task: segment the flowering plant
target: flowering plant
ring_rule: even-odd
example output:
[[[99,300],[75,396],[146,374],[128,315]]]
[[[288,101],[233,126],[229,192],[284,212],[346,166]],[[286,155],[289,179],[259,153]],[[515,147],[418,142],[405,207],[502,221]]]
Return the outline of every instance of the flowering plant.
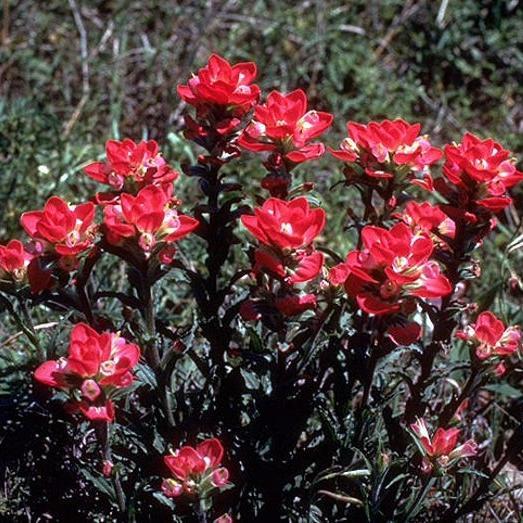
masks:
[[[482,400],[499,386],[512,387],[521,377],[521,335],[510,314],[490,300],[472,301],[475,286],[481,286],[478,253],[488,241],[511,230],[512,190],[523,178],[511,153],[496,142],[467,133],[459,143],[436,147],[419,125],[400,119],[348,124],[348,136],[323,159],[332,163],[330,193],[314,178],[314,162],[324,154],[334,115],[318,110],[303,91],[261,93],[255,63],[233,64],[215,55],[177,90],[187,107],[184,134],[200,151],[193,163],[164,158],[156,141],[108,140],[103,160],[88,163],[83,170],[94,187],[89,201],[77,204],[52,195],[42,209],[20,214],[25,236],[0,245],[0,300],[20,331],[13,337],[30,357],[23,373],[33,377],[26,394],[47,421],[37,420],[56,451],[67,454],[65,476],[72,492],[94,491],[108,519],[230,521],[408,521],[418,517],[451,522],[478,510],[499,487],[496,481],[523,449],[523,432],[511,416],[504,420],[505,430],[493,433]],[[259,179],[241,167],[251,161],[264,167]],[[97,194],[95,182],[110,188]]]

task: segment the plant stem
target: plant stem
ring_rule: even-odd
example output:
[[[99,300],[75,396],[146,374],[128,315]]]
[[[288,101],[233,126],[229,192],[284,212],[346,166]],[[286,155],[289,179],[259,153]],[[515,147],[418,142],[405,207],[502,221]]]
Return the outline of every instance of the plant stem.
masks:
[[[427,406],[424,395],[436,358],[442,348],[450,343],[453,331],[457,322],[450,307],[452,303],[452,293],[442,300],[441,308],[434,323],[434,328],[431,342],[425,349],[420,359],[420,374],[411,389],[411,394],[407,401],[405,411],[405,419],[408,424],[412,423],[418,417],[423,416]],[[456,222],[456,233],[454,242],[452,259],[447,262],[446,274],[453,291],[460,280],[460,268],[466,256],[468,243],[465,236],[466,224]]]
[[[501,459],[489,475],[485,478],[483,478],[478,488],[474,493],[462,506],[459,510],[455,512],[451,509],[446,513],[444,515],[442,519],[442,523],[449,523],[457,521],[461,517],[473,511],[478,511],[486,500],[487,499],[480,499],[482,495],[487,493],[490,485],[507,463],[509,460],[509,455],[507,452]]]
[[[103,450],[102,454],[105,461],[112,462],[112,450],[110,444],[110,424],[107,422],[103,422],[95,427]],[[114,471],[112,474],[112,478],[115,491],[120,512],[125,512],[126,508],[126,503],[125,496],[119,476],[118,472]]]
[[[466,383],[458,397],[446,405],[439,418],[439,427],[445,427],[452,419],[462,403],[470,396],[474,389],[475,389],[482,384],[484,380],[481,378],[477,380],[479,369],[473,367],[470,375]]]
[[[142,295],[144,310],[144,315],[146,330],[148,338],[147,343],[147,349],[146,356],[149,364],[157,373],[161,365],[161,361],[159,352],[155,338],[156,334],[155,321],[154,302],[152,288],[151,284],[146,280],[143,285],[143,297]]]

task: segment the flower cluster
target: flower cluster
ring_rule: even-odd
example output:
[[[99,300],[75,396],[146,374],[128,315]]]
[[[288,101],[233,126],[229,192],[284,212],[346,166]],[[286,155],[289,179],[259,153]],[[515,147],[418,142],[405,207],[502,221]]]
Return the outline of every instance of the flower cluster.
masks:
[[[274,91],[268,95],[266,103],[255,106],[254,119],[246,128],[239,139],[240,146],[250,151],[259,152],[267,151],[280,154],[291,163],[297,164],[320,157],[325,152],[325,146],[321,143],[312,143],[310,142],[325,132],[332,125],[333,116],[329,113],[307,110],[308,103],[306,94],[300,89],[287,94]]]
[[[316,298],[314,294],[296,295],[292,287],[312,280],[318,276],[322,269],[324,258],[322,253],[314,249],[312,243],[321,233],[325,225],[325,212],[320,208],[311,208],[307,199],[302,197],[288,201],[272,198],[267,199],[261,208],[255,208],[254,215],[243,215],[241,219],[243,225],[261,244],[254,252],[254,272],[258,275],[265,274],[281,282],[280,292],[273,296],[272,293],[264,293],[263,299],[247,301],[242,308],[243,318],[251,320],[258,319],[274,309],[285,316],[290,317],[316,307]]]
[[[170,167],[160,153],[158,144],[154,140],[144,141],[137,143],[130,139],[126,139],[122,141],[110,140],[106,143],[106,162],[95,162],[88,165],[84,168],[85,173],[91,178],[97,181],[110,186],[113,190],[118,192],[122,191],[133,194],[145,186],[154,185],[170,184],[178,178],[179,173]],[[102,204],[107,198],[111,199],[115,194],[98,194],[97,198]]]
[[[240,63],[233,65],[223,58],[217,55],[212,55],[206,65],[184,85],[179,85],[177,89],[182,100],[196,108],[198,122],[189,116],[185,117],[187,128],[186,135],[193,139],[205,138],[208,133],[214,131],[221,135],[227,135],[235,131],[241,123],[241,119],[248,113],[257,102],[260,96],[260,88],[254,83],[257,73],[256,65],[252,62]]]
[[[364,227],[361,234],[363,245],[362,249],[349,252],[346,261],[332,268],[329,275],[331,283],[335,285],[343,284],[348,295],[355,300],[359,307],[368,314],[377,315],[410,314],[416,310],[415,300],[419,298],[436,299],[448,295],[452,290],[450,283],[441,271],[439,264],[431,258],[434,248],[434,242],[427,235],[414,233],[410,227],[403,223],[398,223],[389,230],[380,227],[368,226]],[[411,324],[407,326],[391,327],[388,332],[399,344],[408,344],[418,338],[420,333],[419,326]]]
[[[431,439],[426,423],[423,419],[418,419],[415,423],[411,424],[411,428],[420,444],[424,454],[421,467],[423,472],[427,474],[434,472],[443,474],[460,460],[467,457],[474,457],[477,453],[477,445],[474,440],[470,439],[458,446],[458,441],[461,431],[455,428],[448,429],[438,428]]]
[[[179,213],[176,209],[177,202],[172,193],[172,186],[163,187],[151,185],[140,190],[136,196],[124,193],[120,196],[119,201],[104,208],[104,229],[108,243],[115,245],[128,245],[131,250],[136,246],[148,256],[154,251],[160,253],[160,257],[164,259],[167,252],[170,258],[174,253],[170,244],[185,237],[197,227],[199,222],[193,218]]]
[[[439,179],[436,185],[438,191],[446,197],[453,206],[469,211],[473,220],[477,219],[476,214],[481,213],[481,208],[489,212],[496,213],[508,206],[512,200],[506,191],[523,180],[523,173],[517,170],[515,166],[515,160],[511,157],[511,153],[498,143],[491,139],[482,140],[471,133],[466,133],[461,143],[457,144],[450,144],[445,147],[445,163],[443,167],[444,178]]]
[[[223,489],[230,485],[228,480],[229,474],[227,469],[221,465],[224,452],[221,442],[214,437],[201,442],[195,447],[183,446],[175,451],[170,455],[164,457],[164,461],[173,476],[163,481],[162,490],[166,496],[172,498],[184,495],[197,497],[203,499],[217,489]]]
[[[35,242],[34,249],[35,253],[46,253],[55,255],[68,261],[75,260],[77,256],[91,248],[93,244],[96,231],[94,223],[95,213],[95,205],[90,202],[72,206],[57,196],[53,196],[46,203],[43,210],[32,211],[23,213],[21,217],[21,223],[25,231]]]
[[[100,334],[84,323],[78,323],[72,328],[67,357],[44,362],[35,371],[35,379],[42,384],[68,392],[70,398],[69,407],[72,412],[79,411],[87,418],[94,421],[100,420],[110,422],[114,421],[114,405],[110,398],[115,390],[131,386],[133,379],[133,370],[140,358],[140,351],[137,345],[128,342],[118,334],[107,332]]]
[[[506,367],[503,360],[515,354],[521,347],[521,332],[518,327],[510,326],[508,327],[490,311],[480,313],[474,324],[469,325],[463,330],[458,331],[456,334],[457,338],[464,340],[473,347],[476,356],[479,360],[491,363],[497,363],[496,368],[496,374],[501,375],[505,373]]]
[[[0,275],[2,279],[7,278],[16,282],[21,282],[27,277],[28,268],[33,257],[33,255],[27,251],[23,244],[18,240],[11,240],[5,245],[0,245]]]
[[[343,140],[338,150],[330,149],[331,154],[350,166],[345,171],[348,181],[375,185],[381,180],[393,180],[396,185],[400,186],[405,179],[414,184],[420,185],[426,188],[432,188],[432,180],[428,169],[442,157],[442,152],[431,144],[426,136],[420,135],[420,124],[410,124],[401,119],[372,122],[366,125],[349,121],[347,125],[348,137]],[[423,179],[416,178],[416,173],[422,173]]]
[[[256,208],[253,215],[245,215],[241,217],[242,224],[251,232],[262,245],[255,251],[255,272],[265,272],[276,278],[283,280],[290,285],[307,282],[315,278],[321,270],[323,263],[323,255],[312,247],[312,243],[321,233],[325,225],[325,212],[321,208],[312,209],[306,198],[300,197],[288,202],[274,198],[267,199],[261,208]]]

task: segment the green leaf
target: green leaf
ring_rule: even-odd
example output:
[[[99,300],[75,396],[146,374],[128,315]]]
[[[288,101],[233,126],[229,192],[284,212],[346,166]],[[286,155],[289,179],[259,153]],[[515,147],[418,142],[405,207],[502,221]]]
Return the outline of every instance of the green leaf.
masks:
[[[136,376],[139,381],[153,389],[157,388],[158,385],[156,377],[153,370],[147,365],[139,364],[136,371]]]
[[[175,504],[170,498],[166,497],[163,493],[157,491],[153,493],[153,497],[157,500],[162,504],[169,507],[172,510],[176,509],[175,508]]]
[[[507,398],[517,398],[521,397],[521,391],[513,387],[507,383],[500,383],[488,385],[484,387],[485,389],[496,393]]]
[[[82,468],[83,469],[79,469],[86,479],[91,482],[94,487],[104,494],[117,506],[117,499],[115,491],[113,486],[111,482],[101,476],[96,476],[91,473],[87,470]]]
[[[254,373],[246,370],[242,368],[240,372],[245,382],[246,387],[250,390],[258,390],[260,387],[261,382],[259,377]]]

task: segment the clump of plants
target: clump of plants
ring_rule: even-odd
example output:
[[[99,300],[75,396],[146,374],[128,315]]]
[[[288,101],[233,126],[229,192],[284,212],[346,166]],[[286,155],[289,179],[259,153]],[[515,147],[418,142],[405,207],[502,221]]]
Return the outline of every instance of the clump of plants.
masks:
[[[310,108],[304,91],[260,93],[255,63],[232,64],[215,55],[177,91],[186,104],[185,137],[201,149],[195,165],[182,165],[183,174],[172,168],[154,141],[112,140],[106,143],[106,159],[86,165],[84,173],[101,187],[88,202],[70,202],[53,195],[41,209],[20,214],[25,236],[0,246],[1,300],[19,330],[28,359],[24,371],[34,377],[21,418],[39,426],[33,450],[27,451],[25,464],[11,463],[6,468],[27,474],[22,486],[34,517],[105,517],[130,521],[370,521],[453,520],[481,510],[486,501],[510,491],[502,476],[506,467],[517,463],[523,446],[523,429],[514,417],[505,425],[489,425],[482,392],[490,385],[521,378],[521,332],[501,311],[484,310],[469,297],[481,274],[481,250],[485,240],[497,234],[497,218],[512,204],[510,189],[523,180],[512,154],[497,142],[468,133],[455,142],[438,149],[417,125],[400,120],[347,124],[347,136],[339,146],[327,148],[323,143],[334,116]],[[333,158],[332,192],[339,194],[343,227],[335,234],[352,246],[348,251],[326,234],[329,219],[314,184],[314,161],[327,154]],[[181,177],[191,177],[199,192],[198,202],[181,201],[176,190]],[[241,169],[246,154],[259,158],[264,176]],[[308,182],[300,183],[294,173],[306,169]]]

